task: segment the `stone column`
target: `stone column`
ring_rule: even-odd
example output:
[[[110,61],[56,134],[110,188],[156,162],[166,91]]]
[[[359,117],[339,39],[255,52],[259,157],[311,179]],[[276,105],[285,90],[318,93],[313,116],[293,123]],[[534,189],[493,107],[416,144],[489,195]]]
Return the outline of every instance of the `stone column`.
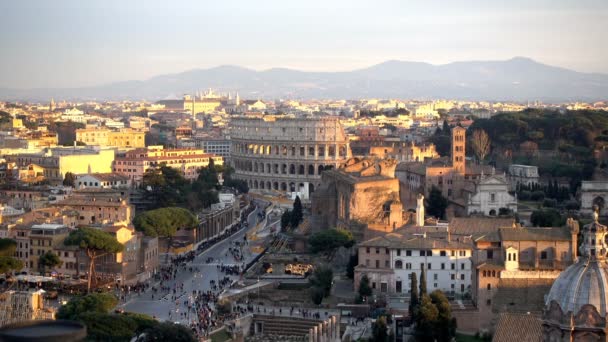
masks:
[[[316,340],[317,334],[316,327],[313,327],[309,329],[309,342],[317,342]]]
[[[337,320],[336,316],[332,316],[331,319],[333,327],[334,327],[333,332],[333,339],[335,340],[339,340],[340,338],[340,322],[337,322]]]
[[[319,323],[316,328],[317,332],[317,342],[325,342],[323,338],[323,327],[321,323]]]
[[[340,157],[339,155],[340,149],[338,144],[335,144],[334,147],[334,160],[338,160]]]

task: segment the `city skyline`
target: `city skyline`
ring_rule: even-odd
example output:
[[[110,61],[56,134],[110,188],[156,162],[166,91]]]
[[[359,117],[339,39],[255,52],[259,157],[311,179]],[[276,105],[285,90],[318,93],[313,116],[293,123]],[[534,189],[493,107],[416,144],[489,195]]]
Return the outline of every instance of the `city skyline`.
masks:
[[[128,80],[144,80],[154,76],[225,65],[236,65],[257,70],[279,67],[308,71],[348,71],[363,68],[389,60],[411,61],[444,64],[458,61],[505,60],[517,56],[529,57],[539,62],[583,72],[608,73],[608,47],[602,43],[602,33],[608,31],[608,5],[600,1],[566,1],[558,3],[543,0],[530,2],[517,1],[504,5],[495,2],[459,1],[443,4],[437,1],[401,3],[390,1],[374,4],[363,2],[334,2],[327,4],[316,1],[289,3],[267,1],[263,5],[240,2],[204,4],[182,1],[168,9],[159,1],[121,3],[116,1],[82,3],[71,1],[41,3],[30,1],[0,4],[3,13],[12,13],[0,25],[0,37],[5,46],[0,69],[0,88],[84,87]]]

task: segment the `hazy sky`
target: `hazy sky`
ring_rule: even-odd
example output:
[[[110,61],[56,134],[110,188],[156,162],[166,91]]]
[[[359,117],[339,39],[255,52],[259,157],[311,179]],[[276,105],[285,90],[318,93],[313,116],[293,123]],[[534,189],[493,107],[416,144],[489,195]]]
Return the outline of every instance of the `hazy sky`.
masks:
[[[482,0],[478,1],[348,0],[282,0],[278,1],[248,0],[241,1],[221,0],[208,1],[150,0],[143,1],[125,0],[38,0],[0,1],[0,87],[16,88],[85,86],[130,79],[144,79],[160,74],[231,64],[257,69],[280,67],[325,71],[356,69],[391,59],[428,62],[438,64],[454,61],[508,59],[514,56],[527,56],[544,63],[570,68],[580,71],[608,73],[608,0]]]

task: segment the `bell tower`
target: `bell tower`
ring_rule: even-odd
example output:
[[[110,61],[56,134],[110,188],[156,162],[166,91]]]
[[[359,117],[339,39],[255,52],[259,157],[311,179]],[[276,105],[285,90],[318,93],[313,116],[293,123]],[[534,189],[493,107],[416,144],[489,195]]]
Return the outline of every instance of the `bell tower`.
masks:
[[[465,175],[465,169],[466,133],[466,129],[460,126],[457,126],[452,129],[452,164],[454,172],[461,175]]]

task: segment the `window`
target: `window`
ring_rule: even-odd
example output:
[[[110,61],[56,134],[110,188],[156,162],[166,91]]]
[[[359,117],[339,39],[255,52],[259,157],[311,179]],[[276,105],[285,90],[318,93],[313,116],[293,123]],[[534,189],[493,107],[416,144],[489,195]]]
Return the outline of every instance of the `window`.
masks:
[[[461,280],[465,280],[465,275],[463,274],[461,274],[460,277]]]
[[[436,273],[434,274],[433,275],[434,280],[438,280],[438,274]]]
[[[491,304],[491,299],[487,299],[486,301],[486,305],[490,306]]]
[[[424,269],[424,263],[422,263],[421,262],[420,267],[421,270]]]
[[[437,288],[438,286],[438,284],[436,283],[434,283],[434,288]]]
[[[440,256],[445,257],[447,255],[446,251],[440,251]]]
[[[451,269],[454,270],[455,270],[456,266],[455,268],[455,263],[451,263]]]
[[[379,268],[379,260],[375,260],[375,267],[378,268]]]
[[[455,280],[455,274],[451,274],[451,280]]]
[[[453,249],[451,252],[451,256],[455,256],[455,252]]]
[[[485,252],[487,252],[487,259],[493,259],[493,250],[489,249]]]
[[[491,289],[491,285],[489,282],[487,285],[487,290],[490,291]]]
[[[464,270],[465,269],[465,265],[463,262],[461,265],[461,270]]]
[[[427,266],[428,268],[426,269],[430,270],[432,267],[431,268],[432,264],[430,263],[429,262]]]
[[[445,263],[441,263],[441,269],[444,270],[445,268]]]
[[[406,256],[411,256],[412,255],[412,251],[410,250],[406,250]]]
[[[546,260],[547,258],[547,252],[545,251],[541,251],[541,253],[540,257],[542,260]]]
[[[396,252],[397,256],[401,256],[401,250],[399,249],[398,248]]]
[[[491,193],[490,196],[490,200],[491,202],[495,202],[496,200],[496,195],[495,193]]]
[[[406,267],[404,267],[408,270],[412,269],[411,268],[411,263],[406,263]]]
[[[385,254],[387,254],[387,256],[390,252],[389,248],[385,248]]]
[[[390,261],[389,260],[385,260],[385,268],[389,268],[390,266]]]
[[[459,256],[465,257],[466,256],[467,256],[466,250],[461,250],[463,251],[459,251]]]
[[[368,253],[370,253],[370,248],[368,247],[366,247],[366,253],[370,254]]]
[[[372,282],[372,289],[376,289],[376,282]]]
[[[377,247],[375,251],[377,255],[378,254],[380,253],[380,249],[378,248]]]
[[[395,268],[398,269],[402,269],[403,267],[403,262],[401,260],[397,260],[395,263]]]
[[[369,267],[370,265],[369,259],[366,259],[365,262],[366,266]]]

